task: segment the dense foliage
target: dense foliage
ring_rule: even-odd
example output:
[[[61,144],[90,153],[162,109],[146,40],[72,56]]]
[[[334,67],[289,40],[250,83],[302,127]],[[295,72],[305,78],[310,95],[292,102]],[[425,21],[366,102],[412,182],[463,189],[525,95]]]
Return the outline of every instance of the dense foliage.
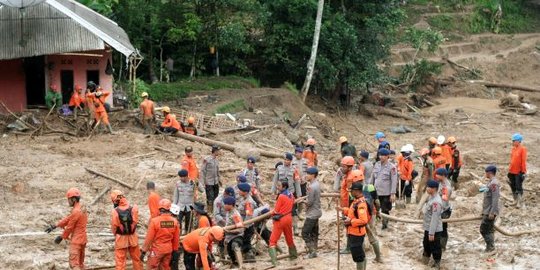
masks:
[[[174,81],[192,77],[216,74],[218,66],[220,75],[250,76],[259,80],[263,85],[280,86],[288,82],[299,88],[303,82],[310,53],[318,0],[109,0],[79,0],[116,21],[126,30],[134,46],[138,48],[145,59],[139,68],[138,75],[148,82],[164,81],[168,75]],[[389,50],[404,15],[395,0],[341,0],[327,2],[324,9],[319,48],[312,87],[319,93],[324,93],[331,96],[343,89],[365,89],[366,84],[375,83],[382,77],[378,65],[389,56]],[[174,61],[174,71],[169,75],[164,64],[169,57]]]

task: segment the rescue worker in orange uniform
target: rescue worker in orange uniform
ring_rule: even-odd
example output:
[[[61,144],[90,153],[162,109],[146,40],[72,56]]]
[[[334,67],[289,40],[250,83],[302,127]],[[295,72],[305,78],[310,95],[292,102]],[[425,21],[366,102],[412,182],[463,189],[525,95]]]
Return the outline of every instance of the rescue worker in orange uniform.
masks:
[[[209,227],[201,228],[197,229],[186,235],[182,242],[184,253],[184,265],[187,270],[196,270],[196,258],[198,257],[201,264],[202,270],[207,270],[214,269],[211,262],[208,258],[210,254],[208,246],[209,247],[215,242],[221,242],[224,238],[224,231],[222,227],[216,226]]]
[[[147,263],[147,269],[158,270],[170,270],[170,264],[172,253],[178,251],[180,243],[180,230],[178,220],[172,216],[170,211],[171,205],[171,201],[167,199],[161,199],[159,202],[159,207],[160,215],[152,219],[148,228],[146,238],[141,251],[140,259],[143,260],[147,252],[149,252]]]
[[[351,185],[351,192],[355,199],[354,200],[349,208],[337,208],[344,211],[346,214],[342,222],[347,226],[347,236],[350,247],[351,254],[357,270],[365,270],[367,262],[365,257],[364,244],[364,240],[366,233],[366,226],[370,221],[372,208],[369,207],[363,195],[363,186],[361,182],[357,181]]]
[[[155,112],[154,103],[153,101],[149,99],[149,96],[147,92],[143,92],[140,96],[144,99],[143,100],[140,105],[140,109],[141,117],[140,119],[143,125],[145,130],[145,134],[148,133],[152,133],[153,128],[156,117]]]
[[[192,181],[198,181],[199,177],[199,170],[197,166],[197,163],[193,156],[193,149],[190,145],[185,148],[185,153],[180,163],[181,163],[181,169],[184,169],[188,171],[188,179]]]
[[[69,240],[69,263],[70,269],[75,269],[80,270],[84,269],[85,249],[87,242],[87,234],[86,230],[88,218],[88,214],[85,207],[80,202],[81,192],[76,188],[71,188],[67,191],[66,195],[69,205],[72,209],[70,214],[62,219],[55,225],[50,225],[44,232],[50,233],[57,227],[65,229],[63,233],[55,238],[54,242],[58,244],[64,239]]]
[[[437,145],[437,138],[433,137],[430,137],[428,140],[428,148],[427,148],[429,151],[430,156],[432,155],[432,151]]]
[[[184,127],[184,132],[193,135],[198,135],[198,132],[196,126],[194,125],[195,123],[195,118],[193,117],[188,117],[187,121],[188,123],[188,125]]]
[[[441,148],[442,150],[442,155],[445,159],[445,169],[448,171],[450,168],[452,161],[452,150],[450,146],[446,143],[446,139],[443,135],[439,135],[437,139],[437,146]]]
[[[148,194],[148,198],[147,203],[149,208],[150,214],[150,221],[152,220],[151,219],[160,215],[159,204],[160,200],[160,196],[155,190],[155,183],[151,181],[149,181],[146,186],[147,188]]]
[[[343,189],[344,185],[342,184],[345,182],[350,182],[345,185],[345,187],[350,187],[351,182],[350,177],[350,172],[354,169],[355,163],[354,157],[348,156],[342,158],[341,162],[341,166],[338,170],[334,184],[334,191],[340,191],[340,203],[341,207],[347,207],[349,203],[349,196],[347,191]]]
[[[137,205],[130,205],[121,190],[113,190],[110,195],[114,208],[111,213],[111,228],[112,232],[115,236],[115,270],[126,270],[126,259],[127,253],[129,253],[133,263],[132,270],[143,270],[143,264],[140,258],[141,253],[138,242],[138,236],[136,232],[136,227],[139,220]]]
[[[97,89],[97,85],[94,82],[90,81],[87,84],[85,96],[86,97],[85,100],[87,106],[90,113],[89,115],[91,118],[94,114],[95,107],[94,106],[92,95],[96,90]],[[90,117],[89,120],[91,119]]]
[[[314,148],[316,143],[315,139],[311,138],[306,141],[306,144],[303,153],[303,158],[307,160],[308,162],[308,167],[314,167],[318,166],[318,155]]]
[[[451,150],[451,164],[448,176],[449,180],[450,178],[455,189],[458,189],[458,179],[460,172],[460,170],[463,164],[462,157],[460,151],[457,147],[456,143],[457,141],[455,137],[451,136],[447,139],[447,143]]]
[[[197,224],[198,224],[197,228],[201,228],[210,227],[212,226],[212,222],[207,212],[206,212],[204,204],[197,202],[195,202],[191,208],[193,210],[198,221]]]
[[[430,151],[428,148],[424,148],[420,151],[420,155],[422,162],[422,175],[419,183],[418,184],[416,191],[416,202],[419,203],[421,198],[424,193],[425,195],[426,186],[427,182],[432,179],[434,178],[435,167],[433,161],[433,160],[430,155]]]
[[[514,201],[510,206],[515,206],[520,209],[522,200],[523,190],[523,183],[525,179],[527,171],[527,150],[522,144],[523,136],[518,133],[512,135],[512,145],[513,145],[511,153],[508,174],[509,179]]]
[[[178,132],[179,131],[184,131],[181,128],[180,124],[177,120],[174,114],[171,114],[171,109],[167,106],[166,106],[162,108],[164,119],[164,120],[158,129],[162,132],[168,134],[174,134]]]
[[[78,85],[75,85],[74,90],[71,97],[68,105],[69,105],[70,110],[72,110],[75,118],[77,118],[77,114],[78,110],[82,111],[84,106],[85,100],[82,96],[82,87]]]
[[[445,168],[446,170],[446,160],[444,156],[442,154],[442,148],[441,148],[437,146],[432,150],[432,156],[435,170],[439,168]]]
[[[407,144],[401,148],[401,155],[397,157],[398,165],[398,170],[401,183],[401,190],[399,194],[402,196],[405,196],[407,205],[411,203],[412,192],[413,186],[413,178],[414,166],[413,161],[411,155],[414,150],[413,145]]]
[[[294,196],[289,190],[289,181],[279,181],[277,185],[276,185],[279,192],[274,209],[272,210],[273,228],[270,238],[269,247],[269,253],[273,265],[277,266],[277,257],[276,250],[277,242],[280,238],[282,234],[284,234],[289,251],[289,258],[293,260],[297,258],[298,256],[297,250],[293,240],[292,216],[293,206],[295,202]]]
[[[113,135],[113,131],[109,121],[108,115],[105,106],[105,102],[106,98],[111,94],[107,91],[101,91],[100,87],[96,92],[88,94],[87,95],[88,102],[93,102],[94,111],[95,125],[97,125],[100,123],[107,127],[108,131]]]

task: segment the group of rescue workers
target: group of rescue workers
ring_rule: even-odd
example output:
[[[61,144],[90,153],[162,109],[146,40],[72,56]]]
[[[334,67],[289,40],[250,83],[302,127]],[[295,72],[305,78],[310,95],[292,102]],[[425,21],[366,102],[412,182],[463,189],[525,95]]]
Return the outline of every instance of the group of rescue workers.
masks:
[[[286,153],[283,160],[276,164],[269,197],[275,203],[273,208],[266,202],[261,189],[263,180],[253,157],[246,158],[246,166],[237,176],[235,185],[226,187],[220,192],[222,182],[219,168],[220,146],[212,146],[210,154],[203,159],[199,169],[191,146],[186,147],[171,200],[161,198],[153,182],[147,183],[150,218],[144,244],[139,246],[137,228],[140,220],[137,205],[130,204],[122,190],[113,190],[110,195],[112,204],[111,229],[115,237],[115,257],[116,269],[126,269],[126,257],[130,254],[133,270],[143,269],[143,262],[146,257],[147,269],[177,269],[182,251],[185,269],[215,269],[214,246],[223,260],[227,255],[232,263],[241,267],[245,261],[253,260],[257,254],[251,239],[261,239],[267,243],[272,265],[277,266],[279,253],[283,253],[277,242],[284,234],[290,260],[296,259],[298,254],[293,235],[301,235],[307,251],[306,259],[318,257],[319,219],[322,215],[321,202],[321,185],[318,179],[318,155],[315,149],[316,141],[312,138],[296,148],[294,153]],[[411,203],[414,179],[419,175],[414,169],[415,151],[412,144],[404,145],[397,155],[381,131],[374,136],[379,144],[374,163],[366,151],[358,151],[344,136],[339,139],[342,158],[334,183],[334,190],[340,194],[337,210],[342,213],[341,223],[346,227],[347,245],[340,253],[351,255],[357,269],[366,269],[367,262],[364,250],[364,238],[366,234],[375,254],[375,263],[383,262],[375,222],[382,218],[382,231],[388,228],[388,216],[397,200],[404,200],[406,205]],[[421,178],[416,187],[417,202],[424,193],[422,210],[424,217],[423,260],[427,265],[433,256],[433,267],[438,268],[448,240],[448,227],[444,220],[450,218],[452,211],[451,200],[453,189],[457,188],[459,173],[463,164],[456,137],[441,137],[429,138],[427,147],[420,150],[418,157],[422,169]],[[53,241],[58,244],[65,239],[69,240],[69,264],[72,269],[84,269],[85,247],[87,242],[86,227],[89,214],[80,202],[81,194],[77,188],[70,188],[66,196],[72,209],[70,215],[47,228],[48,234],[58,227],[65,231]],[[484,193],[480,231],[486,243],[486,252],[494,251],[494,222],[499,213],[500,185],[496,177],[497,169],[493,164],[485,168],[486,185],[478,190]],[[514,134],[508,178],[515,199],[511,206],[520,207],[526,170],[527,149],[521,145],[523,138],[520,134]],[[163,107],[165,120],[161,130],[165,132],[190,131],[177,123],[169,108]],[[144,92],[141,108],[143,122],[150,126],[155,118],[153,104]],[[99,99],[107,95],[102,92],[94,92],[86,98]],[[206,197],[206,205],[200,202],[202,192]],[[272,220],[271,231],[266,225],[268,219]],[[99,103],[93,105],[97,110]],[[302,227],[299,220],[304,220]]]

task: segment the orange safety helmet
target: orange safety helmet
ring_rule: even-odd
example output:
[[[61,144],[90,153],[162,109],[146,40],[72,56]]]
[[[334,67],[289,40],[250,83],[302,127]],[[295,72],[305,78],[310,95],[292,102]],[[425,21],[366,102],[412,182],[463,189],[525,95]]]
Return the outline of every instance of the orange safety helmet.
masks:
[[[214,226],[210,228],[210,234],[213,236],[216,241],[220,241],[223,240],[224,236],[224,231],[222,227],[218,226]]]
[[[168,199],[161,199],[159,202],[159,209],[161,209],[170,210],[172,202]]]
[[[66,196],[68,199],[72,197],[80,197],[81,195],[80,191],[78,190],[80,189],[75,188],[71,188],[67,191]]]
[[[316,144],[316,143],[315,139],[311,138],[306,141],[306,145],[312,145],[312,146]]]
[[[441,155],[442,153],[442,148],[440,147],[435,147],[432,149],[432,153],[437,155]]]
[[[430,144],[437,144],[437,139],[434,137],[430,137],[428,140]]]
[[[193,117],[189,117],[187,120],[188,123],[190,124],[194,124],[195,120],[195,118]]]
[[[455,137],[451,136],[449,138],[448,136],[447,142],[450,143],[455,143],[457,141]]]
[[[78,90],[82,90],[82,87],[79,85],[75,85],[75,90],[80,91]]]
[[[353,181],[359,181],[364,180],[364,175],[362,171],[360,170],[352,170],[350,177],[351,177]]]
[[[111,196],[111,201],[114,202],[118,199],[119,196],[123,196],[123,192],[119,190],[113,190],[112,192],[111,190],[110,198]]]
[[[341,163],[342,165],[353,166],[354,166],[355,162],[354,158],[350,156],[346,156],[342,158]]]
[[[423,148],[422,150],[421,148],[420,154],[421,156],[428,155],[430,151],[429,150],[428,148]]]

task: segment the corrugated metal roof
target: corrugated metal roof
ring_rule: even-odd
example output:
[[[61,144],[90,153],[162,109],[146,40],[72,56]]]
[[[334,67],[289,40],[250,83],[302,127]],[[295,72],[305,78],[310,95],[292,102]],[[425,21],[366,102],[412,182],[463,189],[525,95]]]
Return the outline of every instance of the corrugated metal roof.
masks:
[[[135,50],[129,41],[127,34],[116,23],[85,7],[71,0],[47,0],[47,2],[20,10],[15,8],[6,7],[0,8],[0,59],[11,59],[41,55],[104,49],[105,42],[127,56],[131,55]]]

